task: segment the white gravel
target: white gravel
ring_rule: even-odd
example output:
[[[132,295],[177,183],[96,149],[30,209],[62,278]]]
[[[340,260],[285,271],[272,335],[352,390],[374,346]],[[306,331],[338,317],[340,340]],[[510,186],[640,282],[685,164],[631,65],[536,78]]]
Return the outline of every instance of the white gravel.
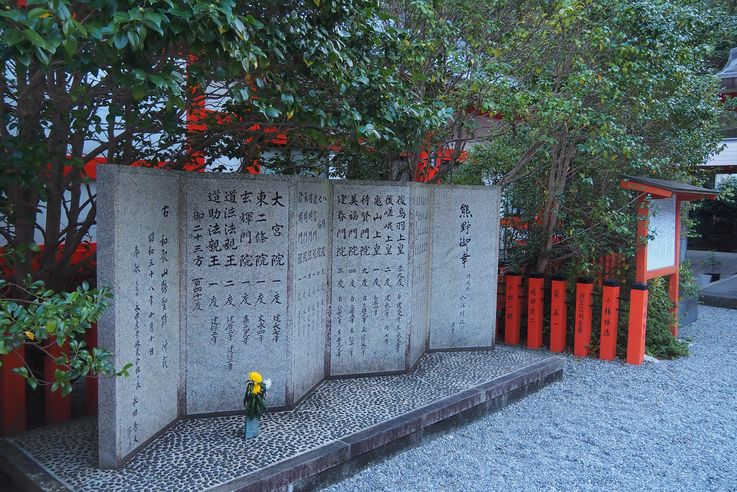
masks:
[[[326,489],[330,491],[499,490],[594,490],[737,491],[737,311],[700,306],[699,321],[681,330],[681,336],[693,338],[690,357],[633,367],[619,362],[607,363],[592,359],[579,360],[569,357],[562,380],[515,404],[472,423],[426,440],[419,446],[386,460]]]

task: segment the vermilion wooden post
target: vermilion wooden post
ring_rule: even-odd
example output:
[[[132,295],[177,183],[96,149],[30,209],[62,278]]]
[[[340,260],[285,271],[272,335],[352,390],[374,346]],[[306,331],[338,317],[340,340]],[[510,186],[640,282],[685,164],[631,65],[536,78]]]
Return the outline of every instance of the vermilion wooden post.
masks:
[[[22,346],[9,354],[0,356],[3,364],[0,368],[0,435],[8,435],[23,432],[26,428],[26,382],[24,378],[12,372],[13,369],[22,367],[26,349]]]
[[[49,383],[45,388],[45,420],[46,424],[57,424],[71,419],[71,398],[61,396],[61,389],[51,392],[52,384],[55,380],[55,372],[57,368],[53,358],[61,356],[64,351],[69,350],[65,347],[59,347],[54,340],[46,349],[52,355],[44,358],[44,379]]]
[[[551,300],[550,323],[550,350],[554,352],[561,352],[565,349],[566,343],[566,326],[567,320],[566,297],[566,276],[555,276],[551,277]]]
[[[592,320],[592,306],[593,278],[578,278],[576,285],[576,304],[574,342],[574,355],[578,357],[585,357],[589,355],[591,342]]]
[[[544,274],[538,272],[534,272],[529,274],[528,283],[528,310],[527,339],[527,347],[533,349],[538,349],[542,347],[543,343],[543,326],[544,292]]]
[[[648,288],[646,283],[636,283],[632,285],[630,296],[630,306],[628,330],[627,351],[626,363],[630,364],[638,365],[644,362],[646,330],[648,295]]]
[[[647,282],[647,239],[649,232],[649,209],[647,197],[643,194],[638,197],[637,214],[637,223],[635,263],[636,264],[635,275],[635,281],[639,283]]]
[[[600,359],[605,360],[613,360],[616,356],[617,337],[619,310],[619,302],[620,290],[619,283],[614,280],[605,280],[603,285],[602,294],[602,311],[600,341]]]
[[[506,296],[504,344],[513,345],[519,344],[520,340],[521,304],[520,296],[522,279],[520,274],[515,272],[510,272],[506,274]]]
[[[497,326],[501,326],[502,321],[504,320],[505,308],[505,273],[506,267],[500,262],[498,271],[497,292],[497,300],[496,307],[497,311],[496,316],[497,322]],[[498,330],[497,330],[498,334],[502,333]]]
[[[85,406],[86,414],[92,416],[97,415],[98,393],[98,381],[97,377],[86,377],[86,399]],[[97,345],[97,325],[94,323],[84,336],[90,353]]]
[[[678,307],[679,303],[680,249],[681,223],[681,213],[680,215],[681,201],[676,197],[675,214],[675,236],[676,240],[675,247],[675,262],[676,268],[674,273],[669,276],[669,296],[674,305],[673,309],[674,319],[674,323],[671,329],[674,336],[678,336],[678,317],[679,311]]]

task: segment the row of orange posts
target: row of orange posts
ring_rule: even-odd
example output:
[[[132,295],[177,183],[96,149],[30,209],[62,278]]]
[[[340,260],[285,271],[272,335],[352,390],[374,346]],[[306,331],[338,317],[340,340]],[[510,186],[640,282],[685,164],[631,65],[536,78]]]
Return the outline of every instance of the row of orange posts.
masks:
[[[25,379],[13,372],[13,368],[20,368],[25,364],[26,352],[25,347],[21,346],[11,353],[1,357],[3,364],[0,368],[0,435],[9,435],[24,432],[27,428],[27,416],[26,395],[30,388]],[[72,400],[71,396],[62,397],[60,391],[52,392],[50,383],[44,386],[44,423],[48,425],[60,423],[71,419],[72,411]],[[48,381],[54,381],[54,376],[57,366],[53,357],[59,357],[65,349],[54,343],[49,343],[45,348],[51,356],[44,356],[43,380]],[[89,415],[97,415],[97,379],[89,376],[86,381],[86,395],[85,413]],[[97,330],[94,325],[86,334],[86,341],[90,349],[96,346]]]
[[[646,284],[636,283],[631,286],[627,341],[626,363],[640,365],[644,359],[648,292]],[[575,293],[574,334],[573,355],[579,357],[590,356],[590,350],[593,326],[593,306],[592,302],[594,282],[592,278],[580,278],[576,280]],[[605,280],[602,285],[602,292],[599,359],[612,360],[616,357],[617,335],[619,315],[620,284],[613,280]],[[504,273],[504,343],[510,345],[520,345],[522,313],[524,293],[522,275],[515,272]],[[550,297],[549,346],[550,351],[560,353],[566,349],[568,313],[566,299],[567,277],[552,275],[551,280]],[[527,285],[527,348],[538,349],[543,348],[543,329],[545,306],[545,276],[540,273],[529,273]]]

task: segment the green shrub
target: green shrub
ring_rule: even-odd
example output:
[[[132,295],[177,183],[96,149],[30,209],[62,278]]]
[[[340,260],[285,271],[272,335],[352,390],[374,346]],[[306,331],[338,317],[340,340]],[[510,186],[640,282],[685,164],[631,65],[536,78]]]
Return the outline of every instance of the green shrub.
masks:
[[[662,277],[651,280],[648,284],[649,289],[648,300],[648,311],[646,337],[646,353],[659,359],[671,359],[688,355],[688,344],[675,338],[671,332],[671,328],[675,322],[675,316],[673,310],[674,306],[669,296],[666,278]]]
[[[57,368],[52,380],[41,380],[27,366],[13,369],[15,373],[25,378],[33,389],[40,385],[50,385],[52,391],[60,390],[62,395],[70,394],[74,380],[90,375],[127,375],[128,364],[116,373],[112,363],[112,354],[102,347],[88,348],[84,338],[86,333],[99,318],[108,305],[109,292],[90,288],[86,282],[71,292],[57,292],[47,288],[42,281],[30,282],[23,286],[10,283],[0,279],[0,355],[8,354],[23,345],[34,345],[42,352],[50,356],[51,345],[66,346],[69,350],[54,358]]]
[[[685,299],[699,296],[700,290],[690,263],[687,259],[681,263],[679,274],[679,299]]]

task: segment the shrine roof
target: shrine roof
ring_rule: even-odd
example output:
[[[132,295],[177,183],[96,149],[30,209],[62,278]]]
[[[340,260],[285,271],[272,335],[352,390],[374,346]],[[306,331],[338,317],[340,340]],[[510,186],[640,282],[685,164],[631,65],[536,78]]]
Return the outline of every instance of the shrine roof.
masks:
[[[626,189],[643,192],[650,194],[655,198],[668,198],[675,195],[682,200],[691,200],[712,199],[716,198],[718,192],[715,190],[692,185],[676,181],[640,176],[633,176],[625,175],[621,181],[621,186]]]

